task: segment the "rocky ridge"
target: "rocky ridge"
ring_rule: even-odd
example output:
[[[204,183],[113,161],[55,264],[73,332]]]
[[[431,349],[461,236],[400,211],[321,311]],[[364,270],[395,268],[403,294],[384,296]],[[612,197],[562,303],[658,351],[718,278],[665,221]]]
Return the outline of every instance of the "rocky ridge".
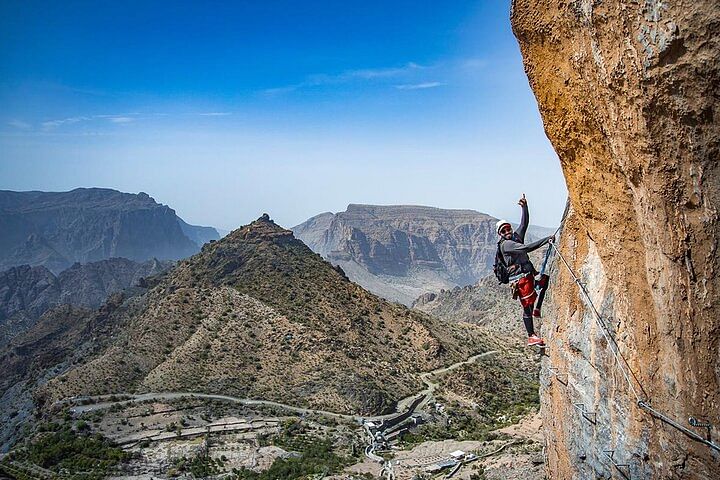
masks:
[[[547,442],[547,473],[550,478],[607,478],[620,472],[627,478],[700,479],[720,478],[719,452],[655,417],[640,405],[639,399],[702,437],[708,433],[687,423],[690,416],[720,425],[720,316],[720,283],[718,254],[720,191],[720,125],[717,121],[720,47],[720,9],[715,1],[575,2],[514,0],[512,22],[548,136],[559,155],[572,203],[559,242],[561,252],[582,282],[606,323],[601,328],[563,262],[557,262],[550,306],[554,309],[543,331],[550,343],[549,358],[543,362],[541,399]],[[625,375],[621,370],[605,331],[617,342],[619,354],[627,361]],[[593,422],[578,413],[577,403],[584,406]],[[712,428],[709,438],[720,445],[716,428]]]
[[[452,210],[420,206],[383,206],[350,204],[345,212],[320,214],[293,228],[294,233],[313,250],[335,265],[341,266],[351,279],[374,293],[388,299],[410,305],[421,294],[473,284],[491,272],[497,238],[494,229],[496,218],[473,210]],[[532,227],[528,233],[533,237],[533,228],[542,231],[542,227]]]
[[[93,347],[94,354],[78,359],[81,364],[53,379],[39,390],[37,399],[46,406],[67,396],[149,391],[187,391],[228,394],[240,397],[261,398],[326,410],[367,414],[391,410],[395,401],[414,392],[422,386],[416,374],[466,357],[484,346],[473,327],[460,325],[448,326],[431,317],[382,300],[347,280],[342,270],[331,265],[265,216],[204,247],[201,253],[180,262],[171,272],[158,278],[145,293],[128,299],[129,303],[105,313],[105,320],[93,324],[118,326],[102,348]],[[13,344],[34,333],[34,328]],[[95,335],[87,330],[84,341]]]
[[[56,274],[77,262],[86,263],[114,257],[121,257],[140,262],[154,258],[172,260],[186,257],[198,251],[204,242],[220,237],[211,227],[198,227],[186,224],[167,206],[156,203],[149,195],[142,193],[135,195],[102,188],[80,188],[67,192],[24,192],[0,191],[0,270],[22,265],[44,266]]]
[[[43,266],[31,267],[27,265],[12,268],[0,273],[0,348],[14,337],[31,327],[45,312],[58,305],[70,305],[93,310],[101,306],[110,295],[137,284],[141,279],[161,273],[172,266],[172,262],[153,259],[142,263],[120,258],[114,258],[86,264],[76,264],[56,275]]]

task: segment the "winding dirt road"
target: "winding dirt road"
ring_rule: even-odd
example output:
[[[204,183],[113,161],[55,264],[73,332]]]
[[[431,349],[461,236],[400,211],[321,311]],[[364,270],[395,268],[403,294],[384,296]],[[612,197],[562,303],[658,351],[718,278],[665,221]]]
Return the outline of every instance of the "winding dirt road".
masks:
[[[394,413],[375,416],[362,416],[343,414],[321,410],[311,409],[288,405],[272,401],[241,398],[224,395],[187,392],[168,392],[137,394],[120,394],[86,397],[81,397],[60,402],[89,400],[99,402],[86,405],[75,406],[70,409],[72,413],[81,414],[87,412],[109,408],[116,405],[125,405],[147,401],[172,400],[184,398],[201,398],[219,400],[246,405],[272,406],[304,415],[311,414],[317,414],[333,418],[355,421],[361,423],[365,421],[372,421],[377,422],[391,418],[407,409],[415,399],[422,395],[426,395],[426,399],[418,406],[424,405],[439,385],[433,378],[456,369],[463,365],[473,363],[481,358],[498,353],[494,350],[472,356],[465,360],[427,372],[420,373],[420,379],[428,386],[423,390],[402,399],[398,402]],[[114,396],[127,397],[121,400],[102,402]]]
[[[432,380],[432,378],[452,371],[464,365],[467,365],[476,362],[478,359],[498,353],[497,349],[483,353],[477,354],[463,361],[457,362],[449,366],[436,369],[429,372],[424,372],[420,374],[420,378],[427,386],[427,388],[411,396],[401,399],[397,404],[396,413],[400,412],[404,410],[417,398],[422,395],[426,395],[426,399],[418,407],[424,405],[439,386],[437,382]]]

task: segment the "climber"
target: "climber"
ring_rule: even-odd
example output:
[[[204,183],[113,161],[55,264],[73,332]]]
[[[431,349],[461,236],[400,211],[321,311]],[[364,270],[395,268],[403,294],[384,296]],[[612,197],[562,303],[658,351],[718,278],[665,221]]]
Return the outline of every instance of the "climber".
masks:
[[[549,281],[549,277],[543,273],[536,280],[537,271],[529,258],[528,253],[556,240],[554,235],[549,236],[528,244],[524,244],[526,231],[529,223],[529,215],[527,201],[524,194],[518,202],[522,210],[521,222],[516,232],[507,220],[499,220],[496,224],[496,231],[501,238],[498,244],[498,254],[507,267],[509,277],[506,283],[510,283],[514,298],[519,298],[523,309],[523,321],[528,334],[528,346],[544,346],[544,340],[535,334],[533,322],[533,317],[540,317],[542,305]],[[539,293],[535,288],[536,282],[539,288]]]

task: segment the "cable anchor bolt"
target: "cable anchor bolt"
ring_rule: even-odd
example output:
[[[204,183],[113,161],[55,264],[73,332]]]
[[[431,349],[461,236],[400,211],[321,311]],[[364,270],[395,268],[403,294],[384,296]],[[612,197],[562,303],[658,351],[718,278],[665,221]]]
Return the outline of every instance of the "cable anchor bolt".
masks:
[[[691,416],[688,420],[689,424],[694,427],[699,428],[705,428],[707,431],[706,438],[709,442],[711,439],[711,430],[713,426],[709,421],[703,421]]]

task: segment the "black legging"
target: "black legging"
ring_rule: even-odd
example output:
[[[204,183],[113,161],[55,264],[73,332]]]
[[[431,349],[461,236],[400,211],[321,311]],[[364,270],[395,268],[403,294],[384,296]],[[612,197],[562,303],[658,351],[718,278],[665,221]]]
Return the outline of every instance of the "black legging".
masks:
[[[546,275],[542,275],[540,280],[536,282],[541,286],[538,297],[534,305],[529,305],[523,308],[523,320],[528,336],[534,335],[533,312],[534,309],[540,310],[542,306],[549,283],[549,277]]]

